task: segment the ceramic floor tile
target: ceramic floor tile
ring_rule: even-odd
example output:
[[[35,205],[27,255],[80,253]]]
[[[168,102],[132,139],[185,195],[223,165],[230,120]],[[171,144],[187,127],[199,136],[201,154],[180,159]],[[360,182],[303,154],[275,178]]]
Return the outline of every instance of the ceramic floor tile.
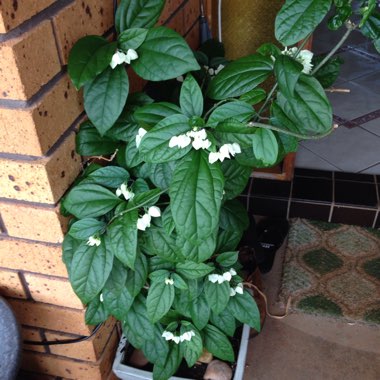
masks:
[[[340,84],[340,87],[350,90],[350,93],[328,93],[328,98],[329,98],[333,108],[333,113],[338,116],[347,120],[352,120],[356,118],[379,109],[380,103],[380,98],[379,94],[373,92],[360,85],[350,81]]]
[[[379,163],[366,169],[361,172],[362,173],[369,174],[380,175],[380,161]]]
[[[375,93],[379,95],[378,99],[379,109],[380,107],[380,71],[377,71],[370,74],[362,76],[352,81],[353,82],[361,86],[363,86]]]
[[[340,77],[348,80],[352,80],[367,74],[369,74],[380,70],[380,63],[375,60],[375,59],[367,57],[366,55],[350,50],[338,55],[344,60],[344,64],[342,65],[341,70]]]
[[[306,141],[302,142],[303,146],[326,161],[346,172],[359,172],[379,162],[380,150],[380,139],[371,133],[361,128],[355,128],[349,129],[344,127],[340,127],[329,136],[320,140]]]
[[[341,170],[340,169],[332,165],[328,162],[315,154],[301,145],[300,146],[298,152],[297,151],[295,166],[298,168],[303,168],[333,171]]]
[[[362,128],[380,137],[380,118],[379,118],[366,123],[361,125],[361,129]],[[379,151],[379,155],[380,157],[380,153]]]

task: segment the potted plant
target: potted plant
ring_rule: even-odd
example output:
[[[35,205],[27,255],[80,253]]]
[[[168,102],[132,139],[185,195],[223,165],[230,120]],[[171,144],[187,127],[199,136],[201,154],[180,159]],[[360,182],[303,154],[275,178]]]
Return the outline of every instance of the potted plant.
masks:
[[[230,339],[240,323],[260,330],[260,316],[253,297],[245,288],[239,270],[237,246],[249,224],[246,210],[237,199],[247,184],[252,168],[274,165],[287,153],[296,150],[299,139],[323,137],[332,131],[332,110],[321,83],[328,86],[337,74],[336,63],[330,59],[352,30],[358,27],[373,34],[368,24],[376,16],[371,1],[361,10],[363,23],[357,25],[347,21],[349,14],[340,11],[351,1],[334,1],[336,11],[348,30],[333,51],[313,65],[311,53],[293,45],[308,38],[330,9],[331,1],[286,1],[276,20],[276,35],[284,50],[267,43],[256,54],[236,60],[223,67],[200,67],[192,51],[177,33],[164,27],[154,27],[166,1],[158,0],[141,2],[122,0],[114,17],[118,40],[111,42],[99,36],[87,36],[77,42],[70,53],[68,71],[76,88],[84,87],[84,105],[89,120],[82,124],[77,136],[77,151],[84,156],[110,156],[107,166],[90,163],[62,202],[62,213],[73,216],[63,244],[63,257],[73,289],[86,307],[86,323],[94,325],[103,322],[111,315],[122,322],[124,334],[129,343],[141,350],[153,365],[153,379],[165,380],[174,375],[183,359],[191,368],[205,348],[217,358],[230,362],[236,359]],[[130,94],[127,67],[145,80],[163,81],[183,76],[178,103],[156,102],[144,93]],[[272,89],[268,93],[258,86],[269,78],[276,79]]]

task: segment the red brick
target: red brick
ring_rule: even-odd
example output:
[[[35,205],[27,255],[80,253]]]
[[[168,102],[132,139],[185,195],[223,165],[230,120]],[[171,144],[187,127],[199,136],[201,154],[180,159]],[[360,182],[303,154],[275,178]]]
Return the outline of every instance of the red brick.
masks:
[[[171,15],[176,11],[183,1],[184,0],[167,0],[165,3],[165,5],[160,17],[158,24],[160,25],[164,24]]]
[[[29,290],[32,297],[35,301],[73,308],[79,309],[83,309],[83,305],[72,289],[70,282],[66,279],[49,278],[47,276],[25,273],[24,276]]]
[[[57,74],[61,69],[56,46],[54,39],[53,30],[50,21],[44,21],[36,27],[16,38],[0,43],[1,68],[0,69],[0,85],[2,97],[6,99],[12,99],[27,100],[33,95],[45,84]]]
[[[9,271],[2,269],[0,271],[0,295],[5,296],[17,298],[27,298],[23,287],[17,272]]]
[[[59,48],[62,61],[66,64],[70,50],[76,41],[80,38],[86,35],[101,35],[110,30],[114,23],[113,6],[113,1],[91,0],[84,0],[82,1],[76,1],[63,9],[58,14],[53,17],[53,23],[56,33],[57,41]]]
[[[48,91],[44,95],[38,102],[25,109],[14,109],[0,108],[0,151],[6,153],[11,153],[38,156],[45,155],[58,139],[73,123],[83,110],[82,100],[82,96],[81,92],[77,92],[66,74]]]
[[[59,243],[63,241],[64,235],[67,229],[68,220],[59,214],[59,207],[53,208],[30,205],[20,203],[0,202],[0,211],[2,219],[7,228],[8,234],[12,237],[16,237],[45,242]]]
[[[80,172],[81,166],[81,162],[80,158],[75,152],[75,134],[73,131],[50,156],[31,161],[0,159],[0,181],[2,184],[1,193],[1,197],[9,199],[20,200],[49,204],[56,204]]]
[[[0,33],[5,33],[14,28],[46,8],[54,2],[54,0],[47,0],[29,1],[27,5],[23,4],[25,0],[24,1],[6,0],[2,0],[0,3]]]
[[[30,327],[22,326],[21,331],[21,336],[23,341],[26,340],[40,342],[42,341],[40,331],[39,329],[32,328]],[[45,346],[41,345],[33,345],[23,344],[23,349],[30,350],[38,352],[43,352],[43,353],[47,352]]]
[[[56,246],[42,243],[38,243],[7,237],[3,237],[0,241],[0,267],[39,273],[63,277],[67,277],[67,271],[65,265],[62,260],[62,251],[61,246],[56,245]]]
[[[23,325],[75,334],[80,335],[89,335],[92,329],[84,323],[84,311],[39,303],[31,301],[8,299],[9,302],[16,315],[19,322]]]

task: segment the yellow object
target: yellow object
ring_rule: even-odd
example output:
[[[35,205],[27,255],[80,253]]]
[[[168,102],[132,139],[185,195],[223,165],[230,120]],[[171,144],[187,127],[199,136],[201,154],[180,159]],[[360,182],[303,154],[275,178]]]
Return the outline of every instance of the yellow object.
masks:
[[[222,38],[226,51],[226,57],[231,60],[254,53],[259,46],[266,42],[275,42],[274,31],[274,27],[275,17],[284,2],[283,0],[222,0]]]

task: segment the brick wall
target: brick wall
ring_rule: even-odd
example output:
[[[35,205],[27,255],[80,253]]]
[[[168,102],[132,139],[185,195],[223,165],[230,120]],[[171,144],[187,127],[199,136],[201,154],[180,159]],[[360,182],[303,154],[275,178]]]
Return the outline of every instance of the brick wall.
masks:
[[[66,73],[67,60],[70,49],[77,39],[88,34],[111,35],[113,26],[113,0],[44,0],[34,1],[0,0],[0,294],[8,299],[21,325],[23,338],[36,341],[73,338],[91,333],[93,328],[84,324],[84,308],[73,292],[67,278],[67,273],[61,257],[61,243],[67,227],[67,220],[59,215],[59,201],[81,170],[81,159],[75,152],[75,134],[77,127],[84,117],[81,93],[76,92]],[[77,344],[45,347],[41,346],[24,346],[22,365],[22,378],[31,379],[105,379],[109,377],[118,335],[117,325],[111,318],[91,340]],[[199,0],[167,0],[166,5],[159,24],[165,24],[185,36],[192,48],[197,48],[199,39]],[[144,84],[136,79],[132,87],[136,90]]]

